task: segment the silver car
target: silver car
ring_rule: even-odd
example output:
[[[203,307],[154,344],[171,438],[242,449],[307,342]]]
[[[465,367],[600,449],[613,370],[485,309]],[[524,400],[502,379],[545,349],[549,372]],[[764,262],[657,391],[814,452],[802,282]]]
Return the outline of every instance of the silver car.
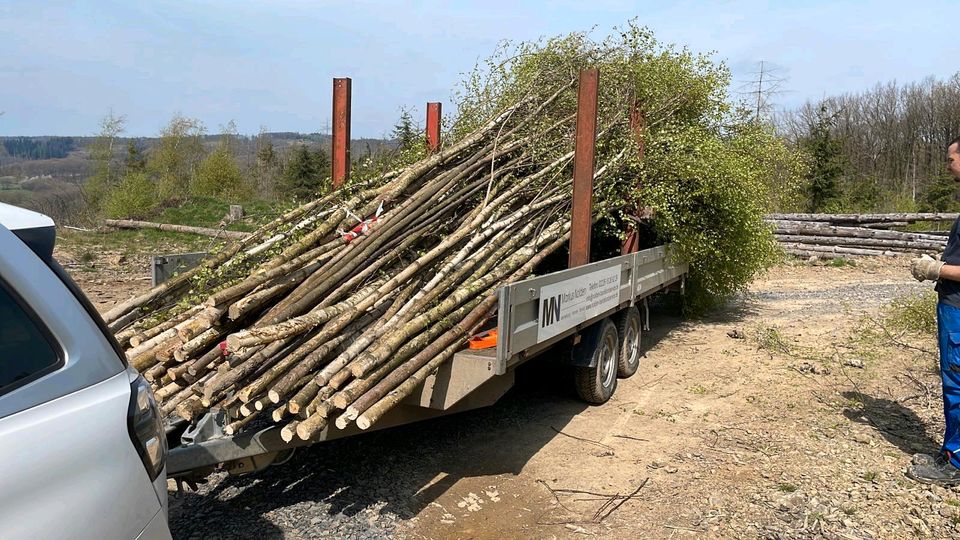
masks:
[[[52,256],[55,234],[54,222],[46,216],[0,203],[0,537],[7,539],[169,539],[165,462],[168,444],[151,389],[135,369],[126,365],[125,356],[93,307]]]

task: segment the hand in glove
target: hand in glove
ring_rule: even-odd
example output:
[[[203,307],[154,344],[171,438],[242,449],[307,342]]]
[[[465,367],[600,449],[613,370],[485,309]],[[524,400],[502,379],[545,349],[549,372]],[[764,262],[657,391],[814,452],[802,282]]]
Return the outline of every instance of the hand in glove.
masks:
[[[919,281],[930,280],[935,281],[939,279],[941,269],[945,262],[936,260],[926,254],[921,257],[911,260],[911,274]]]

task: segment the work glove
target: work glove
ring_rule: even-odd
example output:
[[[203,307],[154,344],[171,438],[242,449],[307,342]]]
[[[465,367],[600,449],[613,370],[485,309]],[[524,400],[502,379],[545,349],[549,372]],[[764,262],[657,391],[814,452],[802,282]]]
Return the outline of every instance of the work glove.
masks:
[[[911,274],[919,281],[930,280],[935,281],[939,279],[941,269],[945,262],[936,260],[928,255],[923,255],[922,257],[911,260]]]

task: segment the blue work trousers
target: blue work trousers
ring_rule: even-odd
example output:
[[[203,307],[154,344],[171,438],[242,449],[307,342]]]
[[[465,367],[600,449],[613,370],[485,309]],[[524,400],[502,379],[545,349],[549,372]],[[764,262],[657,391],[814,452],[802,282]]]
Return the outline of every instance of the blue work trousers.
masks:
[[[945,424],[944,440],[942,450],[946,452],[954,466],[960,468],[960,420],[960,308],[940,302],[937,307],[938,333],[938,340],[940,355],[940,369],[942,381]]]

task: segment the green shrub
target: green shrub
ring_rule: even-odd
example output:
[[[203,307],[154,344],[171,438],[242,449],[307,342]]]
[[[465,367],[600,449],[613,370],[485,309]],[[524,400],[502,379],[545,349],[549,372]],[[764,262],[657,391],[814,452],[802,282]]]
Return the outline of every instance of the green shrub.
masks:
[[[641,197],[656,210],[655,227],[661,237],[672,242],[680,259],[689,261],[691,279],[687,305],[689,312],[700,313],[717,307],[734,293],[744,288],[756,275],[777,262],[782,256],[770,229],[763,220],[767,198],[766,175],[769,170],[768,155],[782,152],[781,143],[767,131],[755,125],[744,125],[736,132],[724,137],[702,126],[676,126],[654,144],[648,145],[643,169],[644,179]]]
[[[206,130],[201,121],[176,115],[167,126],[162,129],[159,141],[150,149],[146,163],[146,169],[156,181],[158,197],[163,201],[180,200],[186,197],[198,167],[204,156],[203,137]]]
[[[915,293],[901,296],[896,298],[885,307],[882,313],[886,328],[896,331],[902,331],[929,336],[937,336],[936,308],[938,301],[938,294],[932,290],[927,290],[920,293]]]
[[[110,218],[134,218],[146,216],[157,207],[158,203],[156,188],[145,173],[130,173],[123,177],[119,184],[109,191],[106,195],[103,206],[103,213]]]
[[[216,197],[225,197],[239,200],[249,198],[252,194],[251,186],[246,183],[240,170],[228,146],[220,145],[200,163],[196,174],[190,182],[190,193],[195,196]]]

